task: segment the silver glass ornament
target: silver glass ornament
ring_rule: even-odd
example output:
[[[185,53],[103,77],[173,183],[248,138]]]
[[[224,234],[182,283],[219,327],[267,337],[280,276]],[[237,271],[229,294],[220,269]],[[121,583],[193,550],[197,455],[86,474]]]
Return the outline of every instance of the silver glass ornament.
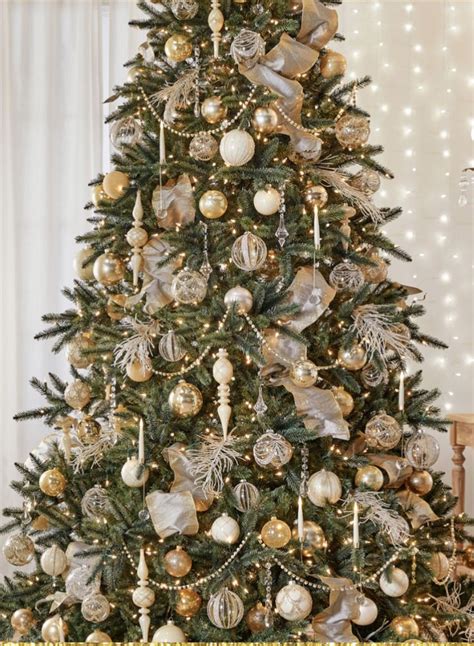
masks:
[[[92,623],[99,623],[105,621],[110,614],[111,609],[109,602],[105,596],[101,594],[93,594],[83,599],[81,606],[81,613],[85,620]]]
[[[160,339],[159,346],[159,354],[165,361],[172,362],[176,362],[182,359],[186,355],[185,341],[180,335],[176,335],[174,331],[170,330]]]
[[[132,146],[137,144],[141,140],[143,133],[142,126],[134,117],[130,116],[119,120],[112,125],[110,132],[110,140],[115,149],[120,152],[127,146]]]
[[[67,576],[65,582],[66,593],[82,601],[87,597],[98,592],[100,588],[100,582],[97,576],[91,580],[91,570],[88,564],[72,569]]]
[[[428,469],[434,465],[439,457],[440,449],[438,442],[434,437],[422,431],[417,431],[407,442],[405,446],[405,455],[410,465],[419,470]]]
[[[257,508],[260,500],[260,494],[258,488],[254,485],[244,480],[243,480],[233,488],[234,505],[240,512],[246,512]]]
[[[195,17],[198,11],[199,7],[199,3],[195,0],[171,0],[170,4],[170,8],[174,16],[179,20],[190,20]]]
[[[402,436],[402,430],[397,421],[392,417],[382,412],[373,417],[366,425],[365,430],[366,443],[372,448],[389,450],[397,446]]]
[[[212,595],[209,600],[207,607],[207,614],[212,624],[221,629],[231,629],[238,625],[242,619],[244,614],[244,606],[242,601],[236,593],[224,587],[223,589]]]
[[[110,502],[106,490],[101,485],[97,484],[85,492],[81,502],[81,510],[84,515],[91,519],[103,518],[110,510]]]
[[[259,237],[247,231],[243,235],[236,239],[232,247],[231,256],[234,263],[237,267],[245,271],[253,271],[259,269],[265,262],[267,255],[267,248],[265,242]]]
[[[269,467],[277,469],[290,461],[293,454],[293,448],[289,441],[281,435],[269,429],[263,435],[259,437],[254,446],[253,451],[255,462],[262,467]]]
[[[364,282],[364,275],[356,264],[349,262],[342,262],[335,266],[331,272],[329,278],[330,285],[339,290],[348,289],[346,290],[355,291],[361,288]]]
[[[191,140],[189,147],[189,152],[190,156],[199,161],[209,161],[218,153],[218,144],[212,135],[205,132],[201,132],[194,136]]]
[[[197,304],[205,299],[207,292],[207,280],[201,273],[188,269],[184,269],[177,274],[173,280],[171,289],[173,296],[179,303],[186,304]]]

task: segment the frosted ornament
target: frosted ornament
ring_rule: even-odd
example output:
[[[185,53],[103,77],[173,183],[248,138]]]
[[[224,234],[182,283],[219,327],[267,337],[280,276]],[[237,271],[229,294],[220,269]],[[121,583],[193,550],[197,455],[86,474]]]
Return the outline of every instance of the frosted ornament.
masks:
[[[185,340],[181,336],[176,334],[172,329],[160,339],[159,346],[159,355],[166,361],[173,363],[181,360],[186,355]]]
[[[21,533],[16,533],[7,538],[2,549],[4,557],[8,563],[14,566],[21,567],[30,563],[34,556],[35,546],[32,540],[27,536]]]
[[[246,512],[257,508],[260,500],[260,492],[256,486],[244,480],[242,481],[233,488],[234,506],[241,512]]]
[[[236,520],[232,518],[225,513],[224,513],[214,521],[211,527],[211,536],[217,543],[230,545],[234,544],[238,541],[240,533],[240,528]]]
[[[106,633],[100,630],[95,629],[91,634],[87,636],[86,641],[86,643],[103,643],[112,642],[112,638]]]
[[[125,147],[135,145],[141,140],[143,133],[142,125],[133,117],[129,116],[122,119],[114,123],[110,131],[110,139],[112,144],[117,151],[122,152]]]
[[[171,288],[172,293],[175,300],[182,304],[197,304],[203,301],[207,293],[207,279],[199,272],[188,269],[184,269],[177,274],[173,280]]]
[[[405,446],[405,456],[410,464],[410,465],[419,470],[428,469],[434,465],[439,457],[440,449],[439,445],[436,439],[432,436],[424,433],[424,431],[417,431],[407,442]]]
[[[88,404],[91,398],[91,390],[88,384],[80,379],[76,379],[67,386],[64,392],[64,398],[67,405],[76,410],[80,410]]]
[[[172,621],[168,621],[167,623],[156,630],[153,636],[152,641],[162,643],[182,643],[187,641],[185,633],[177,626]]]
[[[349,262],[342,262],[335,266],[331,272],[329,278],[329,282],[335,289],[342,290],[357,291],[364,283],[364,275],[356,264]]]
[[[281,196],[278,190],[268,185],[267,187],[256,192],[253,199],[254,206],[257,212],[263,215],[271,215],[277,213],[279,209],[281,201]]]
[[[377,617],[378,613],[378,609],[375,603],[370,599],[364,595],[360,595],[357,599],[358,609],[359,607],[359,613],[357,617],[350,620],[355,624],[360,626],[364,626],[369,625],[373,623]]]
[[[285,619],[289,621],[300,621],[305,619],[310,613],[312,609],[312,599],[311,595],[304,587],[293,582],[291,582],[282,588],[277,594],[275,603],[278,614]]]
[[[401,596],[408,590],[409,584],[409,579],[406,573],[399,568],[394,567],[391,570],[389,578],[387,571],[383,572],[379,580],[379,584],[382,591],[388,596],[396,598]]]
[[[111,609],[109,602],[105,596],[101,594],[93,594],[88,596],[82,601],[81,608],[81,613],[85,620],[94,623],[100,623],[106,620],[110,614]]]
[[[121,478],[126,485],[132,488],[138,488],[143,486],[147,482],[149,475],[149,469],[142,464],[136,456],[134,456],[127,459],[121,470]]]
[[[230,629],[236,627],[242,619],[244,614],[244,606],[242,601],[236,593],[226,588],[224,588],[211,596],[207,606],[207,612],[209,619],[214,626],[223,629]]]
[[[57,545],[53,545],[47,549],[43,553],[40,561],[42,570],[50,576],[55,577],[61,575],[66,570],[68,563],[65,552]]]
[[[265,242],[259,237],[248,231],[241,236],[237,238],[233,244],[231,254],[232,260],[236,266],[244,271],[254,271],[260,268],[265,262],[267,255],[267,248]]]
[[[222,159],[231,166],[241,166],[246,164],[253,158],[255,150],[255,143],[250,134],[243,130],[235,129],[227,132],[221,140],[219,149]]]
[[[342,487],[341,482],[338,476],[332,472],[323,469],[310,476],[307,485],[307,495],[310,501],[315,505],[320,507],[324,507],[328,504],[334,504],[342,497]]]
[[[279,434],[270,429],[265,433],[259,437],[254,446],[253,451],[255,462],[262,467],[269,467],[277,469],[288,463],[291,459],[293,454],[293,448],[289,441],[280,434]]]

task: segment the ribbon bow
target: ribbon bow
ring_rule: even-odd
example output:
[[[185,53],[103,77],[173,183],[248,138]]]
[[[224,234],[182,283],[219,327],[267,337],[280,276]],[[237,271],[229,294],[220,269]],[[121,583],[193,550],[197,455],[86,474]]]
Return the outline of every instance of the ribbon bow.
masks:
[[[338,23],[337,12],[324,6],[319,0],[302,0],[301,4],[302,10],[301,27],[295,39],[285,33],[281,35],[279,43],[265,55],[265,42],[258,33],[245,29],[240,32],[232,43],[231,52],[242,74],[255,85],[263,85],[281,97],[276,104],[279,114],[279,131],[290,136],[295,153],[304,159],[315,161],[320,155],[322,143],[317,135],[306,131],[298,127],[301,122],[301,113],[304,97],[303,87],[296,78],[310,70],[318,60],[319,52],[337,31]]]

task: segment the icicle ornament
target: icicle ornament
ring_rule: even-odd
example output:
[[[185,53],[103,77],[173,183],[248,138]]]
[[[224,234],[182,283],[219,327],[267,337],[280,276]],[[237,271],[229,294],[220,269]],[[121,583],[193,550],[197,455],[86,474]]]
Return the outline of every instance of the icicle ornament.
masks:
[[[213,43],[214,51],[214,57],[215,59],[219,58],[219,44],[222,39],[222,35],[220,33],[224,25],[224,16],[220,8],[220,4],[219,0],[212,0],[211,7],[212,7],[208,17],[208,24],[212,32],[211,38]]]
[[[134,603],[139,609],[140,616],[139,623],[142,633],[142,643],[147,643],[149,635],[150,625],[149,609],[153,604],[155,600],[155,593],[148,585],[148,577],[149,573],[145,557],[145,550],[141,547],[140,556],[137,572],[139,578],[138,582],[138,586],[133,592],[132,599]]]
[[[227,436],[229,423],[232,411],[230,404],[230,389],[229,384],[233,376],[233,367],[231,363],[228,359],[228,352],[221,347],[218,352],[218,358],[213,367],[213,377],[218,383],[219,404],[217,410],[219,418],[221,422],[224,440]]]

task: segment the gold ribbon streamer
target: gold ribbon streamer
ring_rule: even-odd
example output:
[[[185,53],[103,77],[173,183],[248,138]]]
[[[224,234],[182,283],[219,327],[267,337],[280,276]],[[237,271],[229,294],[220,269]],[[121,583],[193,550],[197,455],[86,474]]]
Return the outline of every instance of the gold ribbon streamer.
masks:
[[[396,494],[399,500],[401,506],[412,525],[413,529],[417,530],[425,523],[438,520],[439,518],[433,511],[428,503],[419,496],[409,491],[401,491]]]
[[[360,609],[356,598],[362,594],[356,589],[340,590],[353,582],[348,579],[337,577],[326,577],[320,576],[321,581],[330,587],[329,606],[313,618],[312,625],[311,638],[319,642],[325,643],[329,642],[334,643],[349,642],[356,643],[359,641],[352,632],[352,628],[351,619],[357,619],[360,613]]]
[[[259,34],[245,29],[237,36],[232,45],[232,53],[239,66],[239,72],[256,85],[263,85],[281,98],[276,102],[279,110],[279,131],[290,136],[295,152],[305,159],[315,161],[320,156],[322,143],[317,135],[299,128],[304,97],[303,87],[296,78],[309,71],[319,58],[319,52],[336,33],[338,25],[338,17],[336,11],[327,7],[317,0],[301,0],[302,15],[300,30],[295,39],[285,33],[281,35],[279,43],[265,55],[264,44]]]
[[[175,229],[177,225],[185,225],[195,220],[195,200],[191,182],[188,175],[182,174],[175,180],[170,180],[163,186],[158,185],[155,189],[152,196],[152,203],[153,209],[157,217],[158,226],[166,230]]]

